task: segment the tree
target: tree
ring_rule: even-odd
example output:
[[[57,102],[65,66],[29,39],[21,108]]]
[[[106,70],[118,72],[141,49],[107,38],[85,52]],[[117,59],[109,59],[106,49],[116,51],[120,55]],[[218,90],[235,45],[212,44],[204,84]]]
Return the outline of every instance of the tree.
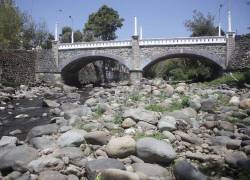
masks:
[[[185,25],[185,26],[187,29],[187,30],[192,32],[191,36],[193,37],[200,36],[217,36],[218,34],[218,30],[216,26],[214,24],[214,16],[212,16],[209,12],[206,18],[200,11],[194,10],[193,13],[193,19],[191,20],[186,20]]]
[[[64,43],[70,43],[71,41],[71,35],[72,31],[71,27],[67,26],[66,26],[62,28],[62,34],[60,34],[61,38],[61,42]]]
[[[0,6],[0,49],[15,49],[19,47],[20,46],[21,20],[18,9],[14,6],[12,1],[1,1]]]
[[[81,42],[83,38],[83,36],[80,30],[78,30],[74,32],[74,42]]]
[[[94,37],[99,40],[113,40],[117,38],[115,32],[117,29],[122,27],[124,19],[119,17],[119,16],[118,12],[111,8],[105,5],[103,5],[96,13],[92,13],[89,17],[88,21],[85,25],[84,30],[84,34],[89,33],[93,33]]]

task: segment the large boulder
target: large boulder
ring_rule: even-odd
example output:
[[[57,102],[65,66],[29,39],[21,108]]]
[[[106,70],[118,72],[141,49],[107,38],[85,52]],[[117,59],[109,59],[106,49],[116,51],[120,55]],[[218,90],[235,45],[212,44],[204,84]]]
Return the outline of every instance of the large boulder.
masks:
[[[26,145],[21,145],[23,146],[18,146],[11,149],[2,156],[0,158],[0,170],[10,168],[14,169],[12,170],[22,171],[22,172],[27,170],[27,166],[29,162],[30,162],[38,157],[38,151],[35,149]]]
[[[83,116],[87,116],[91,114],[92,114],[92,112],[90,108],[85,106],[72,103],[63,103],[61,107],[65,115],[65,118],[68,119],[69,119],[73,116],[77,116],[81,117]]]
[[[37,126],[32,128],[27,135],[26,140],[30,140],[32,138],[44,135],[48,135],[53,134],[58,132],[59,126],[56,124],[46,124],[48,125],[43,125]]]
[[[18,140],[16,137],[12,136],[2,136],[1,140],[0,141],[0,148],[8,146],[15,146]]]
[[[174,89],[171,85],[167,84],[166,85],[165,90],[165,94],[167,97],[171,97],[173,95],[174,91]]]
[[[95,145],[103,145],[107,144],[110,139],[111,138],[110,133],[102,131],[94,131],[92,132],[86,133],[84,137],[87,143]]]
[[[158,120],[160,116],[160,114],[156,112],[151,111],[141,108],[137,108],[135,109],[131,109],[125,110],[124,114],[123,112],[123,117],[126,118],[131,118],[135,120],[136,121],[144,121],[151,124],[157,124]]]
[[[136,143],[134,139],[129,136],[123,136],[125,137],[112,138],[109,142],[106,147],[106,151],[109,156],[112,157],[118,158],[123,158],[135,153],[135,151]]]
[[[89,161],[86,163],[86,167],[85,167],[88,179],[91,180],[95,180],[96,177],[98,173],[99,173],[106,169],[116,169],[125,170],[125,167],[122,162],[119,161],[115,159],[108,158],[105,158],[101,159]]]
[[[174,173],[176,180],[207,180],[207,177],[204,175],[196,168],[191,164],[185,160],[180,160],[176,162],[174,168]]]
[[[43,106],[52,108],[56,108],[60,106],[60,104],[55,101],[51,100],[43,100]]]
[[[73,129],[64,133],[58,138],[57,142],[60,147],[73,146],[78,146],[84,142],[85,142],[84,135],[85,137],[86,131],[78,129]]]
[[[176,158],[176,153],[171,144],[169,144],[163,141],[148,137],[146,137],[138,140],[136,144],[136,150],[137,156],[145,161],[145,162],[154,163],[168,164]]]
[[[171,178],[166,178],[170,176],[170,172],[166,169],[156,164],[142,163],[135,163],[133,164],[132,165],[133,169],[135,173],[141,174],[141,173],[145,175],[146,177],[154,179],[169,179]]]

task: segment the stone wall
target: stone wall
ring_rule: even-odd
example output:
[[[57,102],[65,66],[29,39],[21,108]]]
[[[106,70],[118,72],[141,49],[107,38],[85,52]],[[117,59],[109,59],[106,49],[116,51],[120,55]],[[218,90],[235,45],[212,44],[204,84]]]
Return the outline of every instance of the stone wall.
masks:
[[[39,50],[35,53],[37,53],[36,64],[36,72],[39,73],[44,73],[55,72],[59,72],[57,68],[57,65],[55,60],[54,57],[53,53],[51,49],[47,50],[43,49],[45,50]]]
[[[235,70],[240,69],[250,68],[250,37],[236,37],[236,41],[234,54],[233,55],[231,63],[230,61],[229,63],[229,67],[231,70]]]
[[[1,82],[11,83],[20,84],[26,84],[31,83],[35,81],[35,65],[36,53],[32,51],[10,51],[6,52],[0,52],[0,74]]]

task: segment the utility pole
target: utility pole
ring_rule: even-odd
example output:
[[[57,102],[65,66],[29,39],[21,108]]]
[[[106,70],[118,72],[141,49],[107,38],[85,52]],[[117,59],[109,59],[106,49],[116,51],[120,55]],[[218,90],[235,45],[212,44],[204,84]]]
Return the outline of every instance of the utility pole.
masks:
[[[58,12],[62,12],[62,9],[59,9],[57,12],[57,16],[55,26],[55,36],[54,34],[55,38],[55,41],[58,41],[59,40],[58,35],[58,26],[59,22],[58,24],[59,20],[58,21],[59,17],[58,13],[59,14]]]
[[[135,15],[134,20],[134,36],[138,36],[137,23],[137,17]]]
[[[218,32],[218,36],[221,36],[221,9],[223,5],[221,3],[219,6],[219,26],[218,30],[219,28]]]
[[[74,35],[73,24],[73,20],[72,16],[69,16],[70,20],[71,18],[72,23],[71,30],[72,28],[71,39],[71,43],[74,43]]]

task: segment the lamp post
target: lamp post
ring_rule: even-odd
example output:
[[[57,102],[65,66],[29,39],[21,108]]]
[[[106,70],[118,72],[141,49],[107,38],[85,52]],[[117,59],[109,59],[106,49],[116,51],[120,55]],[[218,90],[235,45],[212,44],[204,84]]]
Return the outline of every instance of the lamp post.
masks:
[[[221,36],[221,9],[223,5],[221,4],[220,3],[219,10],[219,25],[218,32],[218,36]]]
[[[69,17],[71,20],[72,24],[71,29],[72,29],[71,38],[71,43],[74,43],[74,38],[73,25],[73,20],[72,16],[69,16]]]
[[[57,14],[57,15],[55,27],[55,41],[56,41],[60,40],[58,38],[58,26],[59,22],[58,24],[59,19],[58,21],[59,17],[58,13]],[[58,12],[62,12],[62,9],[60,9],[58,10],[56,11]]]

